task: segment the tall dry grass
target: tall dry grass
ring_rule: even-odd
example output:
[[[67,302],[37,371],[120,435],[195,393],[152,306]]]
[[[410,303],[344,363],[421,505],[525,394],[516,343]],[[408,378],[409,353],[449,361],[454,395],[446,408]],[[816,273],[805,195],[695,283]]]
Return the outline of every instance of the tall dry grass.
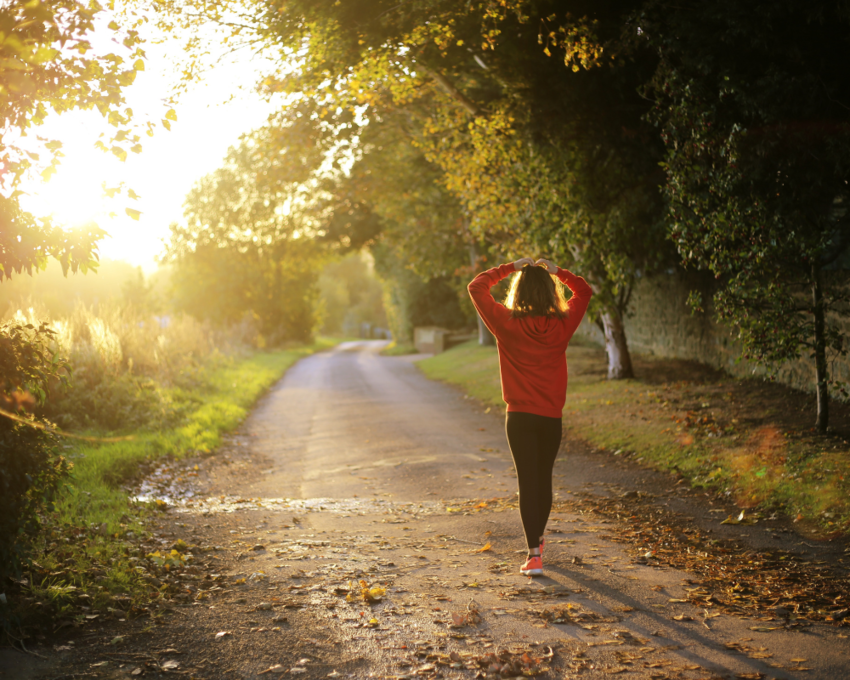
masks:
[[[108,302],[95,307],[79,304],[66,318],[51,318],[35,304],[10,310],[2,321],[35,324],[46,321],[55,332],[55,349],[71,366],[67,385],[53,384],[43,413],[64,428],[88,428],[112,430],[136,429],[173,423],[194,403],[189,393],[203,384],[209,371],[248,353],[256,343],[258,333],[250,318],[222,332],[187,315],[153,316],[130,305]]]

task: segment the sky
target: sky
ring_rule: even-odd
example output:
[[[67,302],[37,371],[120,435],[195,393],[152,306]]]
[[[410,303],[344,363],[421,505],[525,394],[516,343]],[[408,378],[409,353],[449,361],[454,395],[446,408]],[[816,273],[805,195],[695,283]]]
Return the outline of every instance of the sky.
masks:
[[[94,221],[111,235],[100,244],[100,258],[125,260],[150,272],[156,269],[156,257],[161,251],[171,223],[182,219],[184,197],[198,179],[219,167],[228,148],[237,142],[240,135],[263,124],[274,107],[254,93],[251,87],[256,80],[262,65],[245,53],[211,70],[201,84],[193,85],[174,106],[178,121],[172,123],[170,132],[158,126],[153,138],[142,135],[143,152],[129,155],[125,163],[93,147],[100,133],[114,131],[97,111],[77,111],[49,117],[36,133],[62,141],[65,156],[57,173],[46,183],[34,180],[25,186],[24,208],[36,214],[53,214],[55,219],[69,226]],[[147,114],[157,123],[169,108],[167,101],[176,78],[165,47],[148,45],[145,71],[139,73],[133,85],[125,91],[128,105],[133,108],[137,120],[144,120]],[[103,197],[102,182],[111,187],[123,182],[140,196],[137,201],[124,196],[111,200]],[[125,206],[140,210],[141,216],[137,222],[125,214]]]

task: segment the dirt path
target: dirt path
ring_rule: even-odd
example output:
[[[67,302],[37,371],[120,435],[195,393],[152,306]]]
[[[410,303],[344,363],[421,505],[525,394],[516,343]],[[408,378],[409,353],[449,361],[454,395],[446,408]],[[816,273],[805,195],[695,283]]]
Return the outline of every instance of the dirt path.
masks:
[[[670,568],[653,555],[640,556],[623,536],[636,535],[629,514],[674,518],[690,532],[708,532],[717,545],[735,544],[751,550],[786,548],[791,559],[825,563],[844,548],[813,543],[776,522],[754,526],[718,524],[732,509],[661,476],[568,440],[556,466],[557,502],[545,557],[546,577],[529,581],[517,573],[524,549],[518,515],[511,506],[515,482],[499,414],[489,413],[454,389],[424,380],[408,357],[379,357],[380,343],[350,343],[299,362],[261,403],[218,455],[185,464],[179,486],[187,496],[164,515],[149,548],[166,557],[173,547],[181,553],[171,570],[151,569],[154,586],[166,587],[167,601],[136,619],[115,614],[72,633],[66,642],[36,651],[48,658],[29,677],[249,679],[296,675],[308,678],[457,678],[522,676],[603,678],[622,673],[625,678],[846,678],[850,647],[845,626],[798,621],[788,610],[723,606],[693,573]],[[173,469],[150,482],[173,488]],[[600,502],[615,510],[597,513]],[[21,677],[8,669],[3,679]]]

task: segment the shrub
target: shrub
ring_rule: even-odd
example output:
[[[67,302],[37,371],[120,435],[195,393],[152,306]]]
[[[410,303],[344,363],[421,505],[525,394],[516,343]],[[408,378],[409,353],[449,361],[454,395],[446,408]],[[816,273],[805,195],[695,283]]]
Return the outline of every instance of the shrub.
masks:
[[[185,315],[156,317],[128,305],[104,304],[95,309],[79,305],[69,317],[50,320],[51,334],[48,341],[52,350],[66,356],[74,371],[64,382],[50,381],[46,400],[37,412],[56,422],[64,429],[135,430],[166,426],[176,423],[194,403],[185,394],[205,382],[207,369],[226,361],[226,355],[238,354],[246,346],[244,337],[251,334],[252,329],[239,325],[225,332],[213,330],[210,326]],[[44,315],[41,309],[30,308],[15,313],[12,321],[20,326],[27,324],[35,326]]]

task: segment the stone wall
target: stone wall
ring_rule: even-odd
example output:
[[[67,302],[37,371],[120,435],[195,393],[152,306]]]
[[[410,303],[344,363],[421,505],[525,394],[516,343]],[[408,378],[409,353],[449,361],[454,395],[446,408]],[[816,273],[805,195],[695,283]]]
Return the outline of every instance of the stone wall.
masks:
[[[676,270],[640,280],[633,294],[630,313],[625,322],[628,343],[632,352],[668,358],[675,358],[699,361],[737,376],[766,375],[766,371],[752,363],[740,359],[739,345],[732,330],[715,322],[711,303],[713,280],[705,274]],[[806,391],[814,392],[815,373],[813,361],[807,358],[784,364],[777,374],[777,380]],[[604,338],[599,328],[586,317],[576,334],[603,345]],[[705,313],[693,315],[686,301],[691,290],[701,290],[706,309]],[[835,378],[850,382],[850,363],[846,357],[839,357],[832,362]],[[845,329],[850,330],[845,322]]]

